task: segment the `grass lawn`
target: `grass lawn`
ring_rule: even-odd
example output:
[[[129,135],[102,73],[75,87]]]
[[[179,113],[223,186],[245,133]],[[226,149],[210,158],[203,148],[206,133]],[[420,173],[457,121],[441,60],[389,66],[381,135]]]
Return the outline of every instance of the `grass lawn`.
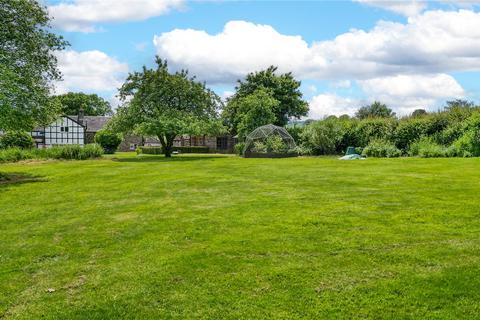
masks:
[[[0,319],[149,319],[237,319],[292,318],[319,319],[323,318],[426,319],[480,318],[480,159],[374,159],[342,162],[332,158],[246,159],[236,157],[184,156],[166,160],[160,156],[137,157],[132,154],[119,154],[117,158],[92,161],[57,161],[0,165],[0,171],[14,173],[14,179],[0,182]]]

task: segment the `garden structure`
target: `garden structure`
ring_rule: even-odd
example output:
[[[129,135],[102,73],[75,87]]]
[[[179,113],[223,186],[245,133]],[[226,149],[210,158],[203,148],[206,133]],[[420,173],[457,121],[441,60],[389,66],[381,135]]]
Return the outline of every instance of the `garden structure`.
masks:
[[[243,156],[247,158],[257,157],[260,158],[276,158],[298,156],[296,149],[296,145],[295,141],[285,128],[273,125],[274,124],[269,124],[257,128],[250,133],[246,138],[245,145],[243,152]]]

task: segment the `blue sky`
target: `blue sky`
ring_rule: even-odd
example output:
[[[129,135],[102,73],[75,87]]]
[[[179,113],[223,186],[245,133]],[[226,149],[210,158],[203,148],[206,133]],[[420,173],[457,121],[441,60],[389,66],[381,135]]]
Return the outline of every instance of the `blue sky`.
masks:
[[[65,80],[57,85],[57,92],[78,91],[97,93],[116,103],[115,94],[128,72],[139,69],[143,65],[151,66],[156,53],[168,59],[172,68],[187,68],[210,86],[221,96],[228,96],[233,90],[235,80],[241,78],[248,72],[261,69],[271,64],[277,65],[282,72],[292,71],[302,82],[302,90],[311,107],[310,118],[320,118],[329,114],[353,113],[358,107],[374,100],[381,100],[392,106],[399,114],[407,114],[417,108],[436,110],[447,100],[455,98],[479,100],[480,38],[480,22],[476,1],[429,1],[414,0],[396,1],[361,0],[347,1],[207,1],[159,0],[58,0],[46,2],[54,19],[54,31],[63,35],[72,45],[67,51],[59,54],[59,64]]]

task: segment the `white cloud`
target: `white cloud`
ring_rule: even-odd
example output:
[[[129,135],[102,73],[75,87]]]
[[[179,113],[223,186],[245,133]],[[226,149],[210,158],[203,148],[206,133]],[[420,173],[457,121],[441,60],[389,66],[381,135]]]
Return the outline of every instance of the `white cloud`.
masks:
[[[341,80],[334,82],[332,85],[332,87],[337,88],[346,89],[351,87],[351,81],[349,80]]]
[[[225,91],[223,92],[221,98],[222,96],[223,101],[225,101],[229,98],[233,96],[235,93],[235,92],[227,90],[228,91]]]
[[[128,64],[120,62],[116,59],[107,55],[103,52],[95,50],[91,51],[78,52],[73,50],[61,51],[57,53],[58,63],[59,68],[63,75],[63,81],[56,83],[56,93],[60,94],[70,91],[89,91],[93,92],[102,91],[111,91],[121,86],[122,83],[125,78],[128,71]]]
[[[312,119],[321,119],[326,116],[333,115],[340,116],[346,114],[353,116],[358,108],[363,104],[360,100],[342,97],[332,93],[325,94],[321,94],[313,97],[309,104],[310,109],[308,117]]]
[[[319,69],[323,62],[320,56],[317,62],[312,56],[312,53],[307,43],[299,36],[281,35],[272,26],[255,24],[243,21],[230,21],[225,26],[222,32],[213,36],[203,31],[188,29],[178,29],[155,36],[153,41],[159,55],[175,65],[187,67],[192,73],[211,82],[231,82],[250,72],[262,69],[272,65],[277,65],[281,71],[293,71],[298,74],[305,72],[304,68],[315,66]]]
[[[184,4],[184,0],[81,0],[65,1],[65,0],[57,4],[48,7],[50,15],[54,18],[53,25],[61,29],[68,31],[93,32],[96,30],[96,24],[104,22],[113,22],[134,21],[143,20],[168,13],[171,9],[181,9]]]
[[[147,49],[148,43],[146,42],[142,42],[138,43],[135,43],[134,46],[135,50],[141,52],[145,51],[146,47]]]
[[[334,40],[316,42],[309,46],[301,37],[280,34],[273,27],[241,21],[228,22],[221,33],[211,35],[203,31],[188,29],[177,29],[154,37],[154,44],[159,55],[168,59],[174,66],[187,68],[201,78],[211,83],[230,82],[235,79],[243,77],[246,73],[268,67],[273,64],[279,66],[280,71],[292,71],[298,77],[305,79],[365,79],[402,74],[429,74],[457,71],[480,71],[480,13],[467,10],[457,11],[429,11],[408,20],[406,24],[380,21],[371,31],[355,30],[337,36]]]
[[[420,108],[430,109],[435,106],[437,101],[454,98],[460,98],[465,96],[465,91],[455,79],[449,75],[445,74],[436,74],[434,75],[414,75],[416,76],[400,75],[359,81],[359,85],[371,100],[379,100],[394,108],[400,115],[409,114],[414,110]]]
[[[371,6],[383,9],[397,13],[406,16],[413,16],[421,13],[427,6],[426,2],[421,0],[354,0],[354,2],[357,2]]]

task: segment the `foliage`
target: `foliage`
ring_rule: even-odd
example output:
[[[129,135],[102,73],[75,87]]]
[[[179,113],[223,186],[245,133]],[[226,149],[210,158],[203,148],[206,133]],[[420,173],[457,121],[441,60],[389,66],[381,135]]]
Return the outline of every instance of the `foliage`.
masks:
[[[47,10],[37,0],[16,0],[14,1],[0,1],[0,19],[1,23],[0,34],[0,130],[31,130],[38,124],[46,124],[55,118],[59,110],[58,104],[52,103],[49,98],[52,81],[60,80],[61,76],[57,68],[57,59],[55,55],[55,51],[64,49],[68,43],[49,30],[49,18]]]
[[[391,118],[395,117],[395,113],[385,104],[382,103],[378,101],[376,101],[371,104],[366,106],[361,107],[356,113],[355,115],[358,119],[377,118]]]
[[[241,155],[242,155],[245,148],[245,144],[244,142],[240,142],[236,144],[235,143],[234,149],[236,154]]]
[[[76,160],[94,159],[102,156],[103,152],[103,148],[96,144],[88,144],[83,146],[77,145],[56,146],[48,149],[21,149],[17,147],[0,150],[0,162],[13,162],[30,159],[53,159]]]
[[[397,124],[397,120],[393,119],[371,118],[367,118],[366,120],[360,121],[356,127],[355,138],[357,145],[355,146],[367,146],[371,141],[378,140],[384,140],[391,141],[395,131]]]
[[[29,149],[35,146],[34,140],[31,135],[27,132],[21,131],[7,131],[4,135],[0,136],[0,148],[8,148],[17,147],[23,149]]]
[[[95,134],[95,143],[99,144],[104,150],[105,154],[113,154],[118,148],[118,147],[122,141],[122,135],[107,129],[102,129]]]
[[[59,95],[52,97],[52,100],[56,101],[61,107],[61,111],[63,115],[78,115],[82,109],[85,115],[90,116],[104,116],[113,114],[111,106],[109,102],[100,97],[96,94],[90,94],[69,92],[65,94]]]
[[[444,109],[449,116],[451,120],[460,122],[465,120],[470,117],[473,112],[476,108],[473,102],[465,100],[459,99],[447,101],[446,105]]]
[[[109,125],[113,131],[125,133],[134,132],[146,136],[157,136],[163,148],[166,158],[171,156],[174,138],[178,135],[184,134],[197,135],[221,133],[223,129],[217,115],[222,105],[219,97],[202,83],[189,76],[187,71],[183,70],[174,73],[170,73],[166,62],[157,57],[155,70],[143,67],[142,71],[130,74],[120,90],[120,96],[122,100],[132,99],[119,109]]]
[[[342,123],[335,118],[329,118],[322,121],[317,121],[305,127],[302,133],[301,138],[303,142],[302,146],[311,151],[314,155],[330,154],[334,154],[338,152],[338,149],[345,133],[344,127],[340,124]]]
[[[426,117],[419,118],[413,117],[402,121],[400,121],[394,132],[392,140],[398,149],[405,150],[408,148],[409,144],[419,139],[427,134],[429,127],[429,123]]]
[[[424,137],[416,141],[410,145],[408,153],[411,156],[416,156],[424,158],[430,158],[443,157],[447,156],[447,148],[436,143],[432,139],[428,137]]]
[[[237,128],[239,140],[241,141],[245,140],[246,136],[259,126],[273,123],[275,120],[275,115],[273,111],[278,107],[279,103],[272,95],[270,92],[264,89],[258,89],[251,94],[237,99],[233,103],[238,104],[237,120]]]
[[[300,145],[303,143],[302,138],[302,134],[305,127],[297,124],[293,124],[295,125],[289,125],[285,127],[285,128],[295,141],[298,144],[296,145]]]
[[[362,155],[369,157],[386,158],[391,158],[400,157],[402,154],[400,150],[396,148],[394,144],[388,141],[384,140],[372,140],[363,150]]]
[[[422,109],[417,109],[413,111],[411,117],[416,118],[422,117],[428,114],[426,110]]]
[[[276,135],[272,135],[268,137],[263,141],[255,141],[252,150],[253,153],[260,153],[281,154],[285,154],[296,151],[290,149],[280,136]]]
[[[198,146],[179,146],[181,147],[174,146],[173,148],[172,146],[172,151],[176,151],[180,153],[209,153],[209,149],[208,147]],[[158,154],[156,155],[164,154],[164,152],[163,148],[159,147],[154,147],[142,146],[137,148],[136,152],[138,153],[136,154]]]
[[[308,114],[308,103],[303,100],[303,96],[300,90],[301,82],[296,80],[291,73],[276,75],[277,67],[271,66],[265,70],[248,74],[244,81],[239,80],[236,88],[236,92],[229,100],[226,107],[222,113],[222,117],[225,123],[233,134],[237,134],[240,115],[240,114],[248,110],[240,109],[241,105],[237,101],[253,94],[259,90],[267,90],[278,103],[274,105],[270,104],[271,110],[274,114],[274,120],[272,123],[279,126],[285,126],[288,122],[290,118],[299,118]]]

